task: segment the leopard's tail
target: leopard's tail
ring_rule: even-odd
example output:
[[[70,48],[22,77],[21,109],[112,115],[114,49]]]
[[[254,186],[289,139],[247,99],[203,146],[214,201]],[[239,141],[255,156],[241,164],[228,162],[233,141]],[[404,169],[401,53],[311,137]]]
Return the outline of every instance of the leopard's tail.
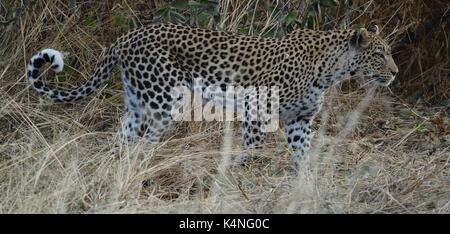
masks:
[[[31,85],[40,95],[56,102],[70,102],[79,100],[91,94],[102,84],[108,79],[114,67],[117,63],[117,57],[114,52],[114,48],[112,45],[98,62],[93,73],[88,81],[84,84],[77,88],[71,89],[61,89],[53,87],[45,83],[41,77],[39,70],[45,63],[50,63],[50,69],[57,73],[62,72],[64,64],[63,59],[63,54],[53,49],[44,49],[33,56],[28,65],[27,73],[28,79]]]

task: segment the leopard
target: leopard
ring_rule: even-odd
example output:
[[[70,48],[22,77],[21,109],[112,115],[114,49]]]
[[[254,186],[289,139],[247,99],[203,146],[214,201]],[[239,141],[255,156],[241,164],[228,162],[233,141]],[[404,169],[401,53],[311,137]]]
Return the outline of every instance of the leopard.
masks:
[[[148,25],[130,31],[121,36],[102,53],[89,79],[82,85],[73,89],[58,88],[44,81],[40,69],[46,63],[55,74],[64,70],[63,53],[53,49],[43,49],[32,56],[27,67],[27,76],[31,87],[41,96],[56,102],[66,103],[80,100],[92,94],[108,80],[116,65],[119,65],[124,94],[124,112],[122,120],[122,133],[131,141],[136,138],[145,139],[151,142],[158,142],[163,134],[167,132],[173,122],[172,110],[179,99],[172,96],[171,89],[178,86],[188,87],[192,89],[195,79],[202,79],[203,87],[213,85],[223,90],[229,85],[279,87],[278,98],[278,113],[287,143],[292,153],[292,158],[296,162],[304,158],[311,146],[312,122],[323,105],[325,92],[332,86],[353,77],[358,77],[381,86],[388,86],[395,78],[399,70],[393,58],[391,48],[382,36],[377,25],[366,28],[321,31],[309,29],[297,29],[282,37],[271,37],[251,36],[216,30],[212,30],[170,23],[162,23]],[[245,149],[260,149],[266,144],[267,134],[262,128],[262,121],[246,118],[253,109],[248,107],[254,100],[248,97],[244,102],[242,126],[243,144]]]

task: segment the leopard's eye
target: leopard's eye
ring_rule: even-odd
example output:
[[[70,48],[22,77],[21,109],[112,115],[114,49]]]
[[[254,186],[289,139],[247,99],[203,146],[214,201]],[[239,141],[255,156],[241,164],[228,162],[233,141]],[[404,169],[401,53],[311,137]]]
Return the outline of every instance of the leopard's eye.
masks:
[[[379,57],[384,59],[385,57],[385,55],[384,54],[380,52],[376,52],[374,55],[374,56]]]

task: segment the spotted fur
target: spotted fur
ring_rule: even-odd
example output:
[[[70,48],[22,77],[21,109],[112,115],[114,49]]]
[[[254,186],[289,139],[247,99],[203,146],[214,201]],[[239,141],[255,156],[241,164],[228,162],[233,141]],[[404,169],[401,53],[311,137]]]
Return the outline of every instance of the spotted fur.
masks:
[[[80,87],[72,90],[56,89],[45,84],[40,77],[39,70],[45,62],[50,64],[55,73],[63,70],[62,54],[52,49],[43,50],[32,57],[28,67],[28,77],[32,87],[41,95],[57,102],[67,102],[79,100],[91,94],[106,81],[115,65],[119,64],[125,91],[124,133],[130,140],[139,135],[156,142],[170,125],[172,120],[171,111],[176,100],[171,95],[171,88],[178,86],[192,87],[193,78],[204,78],[204,86],[216,85],[224,89],[229,85],[242,86],[278,86],[280,107],[279,116],[285,127],[286,137],[289,145],[294,151],[294,158],[298,160],[306,153],[310,145],[311,123],[316,113],[320,110],[323,100],[323,94],[330,86],[353,76],[362,76],[386,87],[394,79],[398,69],[392,58],[390,48],[379,35],[378,27],[356,30],[328,31],[297,30],[282,38],[269,38],[253,37],[170,24],[158,24],[149,26],[132,31],[117,40],[100,59],[89,81]],[[247,148],[254,148],[264,145],[266,134],[261,131],[261,122],[243,119],[244,143]],[[244,117],[250,109],[246,107]]]

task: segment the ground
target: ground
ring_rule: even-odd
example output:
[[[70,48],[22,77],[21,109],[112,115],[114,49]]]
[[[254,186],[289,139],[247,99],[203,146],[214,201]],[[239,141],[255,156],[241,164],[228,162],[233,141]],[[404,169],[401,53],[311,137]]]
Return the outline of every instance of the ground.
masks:
[[[387,89],[378,88],[374,95],[362,87],[343,92],[341,87],[332,89],[327,95],[327,103],[315,122],[311,156],[305,161],[297,175],[292,172],[292,160],[281,130],[271,136],[265,149],[253,154],[260,156],[241,165],[234,165],[231,160],[243,150],[239,123],[202,122],[178,123],[159,145],[150,145],[144,142],[132,146],[124,143],[117,133],[122,112],[121,93],[114,93],[108,88],[86,101],[74,104],[56,104],[41,100],[31,91],[25,87],[21,93],[5,93],[0,101],[0,213],[98,213],[162,213],[450,213],[450,111],[448,107],[430,106],[420,102],[410,104]]]

